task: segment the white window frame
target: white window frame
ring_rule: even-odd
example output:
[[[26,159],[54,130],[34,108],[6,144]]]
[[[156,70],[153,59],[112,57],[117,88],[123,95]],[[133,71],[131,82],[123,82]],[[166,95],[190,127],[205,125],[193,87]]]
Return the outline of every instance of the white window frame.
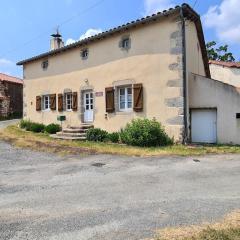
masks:
[[[49,111],[50,109],[50,95],[43,95],[43,103],[42,101],[43,105],[43,110],[45,111]]]
[[[119,111],[124,112],[128,112],[132,111],[133,107],[133,90],[132,86],[122,86],[118,88],[118,105]],[[122,95],[120,93],[123,88],[124,90],[124,108],[121,108],[121,97]],[[131,106],[129,109],[128,105],[129,101],[128,100],[128,96],[130,95],[131,97]],[[131,89],[131,94],[129,94],[128,95],[128,89]]]
[[[65,93],[65,97],[66,111],[72,111],[73,103],[73,98],[72,93]]]

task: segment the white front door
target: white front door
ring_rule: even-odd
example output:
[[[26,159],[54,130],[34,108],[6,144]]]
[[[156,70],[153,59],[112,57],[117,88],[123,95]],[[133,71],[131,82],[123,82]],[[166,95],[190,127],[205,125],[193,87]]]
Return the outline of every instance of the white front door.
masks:
[[[216,143],[217,141],[217,111],[213,109],[197,109],[191,111],[191,130],[192,142],[199,143]]]
[[[91,91],[87,91],[89,92],[84,92],[84,122],[93,122],[93,108],[94,104],[93,99],[94,101],[93,96],[93,92]]]

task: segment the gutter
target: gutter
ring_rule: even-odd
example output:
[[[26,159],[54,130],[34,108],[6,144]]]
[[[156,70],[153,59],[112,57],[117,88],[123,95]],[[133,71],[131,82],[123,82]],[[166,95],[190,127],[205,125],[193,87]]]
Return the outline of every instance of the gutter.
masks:
[[[180,9],[180,13],[182,32],[182,58],[183,76],[183,89],[184,107],[184,131],[182,135],[183,138],[182,143],[185,144],[187,143],[188,137],[188,118],[187,97],[187,76],[186,52],[186,35],[185,20],[183,10],[183,5]]]

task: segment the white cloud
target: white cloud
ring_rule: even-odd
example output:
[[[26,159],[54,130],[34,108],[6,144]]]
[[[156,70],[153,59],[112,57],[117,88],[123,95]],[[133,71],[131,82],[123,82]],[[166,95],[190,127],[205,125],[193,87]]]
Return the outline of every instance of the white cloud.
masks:
[[[93,29],[91,28],[87,30],[84,34],[80,36],[79,40],[80,40],[82,40],[89,37],[93,36],[102,32],[102,29]],[[74,43],[77,41],[79,41],[77,40],[75,40],[71,38],[69,38],[68,40],[67,38],[66,45],[68,45]]]
[[[169,8],[174,7],[175,4],[174,4],[172,0],[144,0],[144,8],[145,10],[144,15],[150,15],[157,12],[169,9]]]
[[[4,58],[0,58],[0,66],[2,67],[3,66],[7,66],[15,64],[13,62],[9,60]]]
[[[80,36],[80,40],[82,40],[89,37],[93,36],[102,32],[102,30],[100,29],[88,29],[84,34]]]
[[[223,0],[221,4],[220,5],[212,6],[208,9],[208,11],[203,17],[203,22],[206,27],[215,29],[217,36],[221,41],[232,44],[233,43],[240,43],[240,16],[239,12],[240,6],[240,1],[238,0]]]
[[[68,45],[72,44],[76,42],[77,41],[71,38],[69,38],[68,40],[67,38],[66,45]]]

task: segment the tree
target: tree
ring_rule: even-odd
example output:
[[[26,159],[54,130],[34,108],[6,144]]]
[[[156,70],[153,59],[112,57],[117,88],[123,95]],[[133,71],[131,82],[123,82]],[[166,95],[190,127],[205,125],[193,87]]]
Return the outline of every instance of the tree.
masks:
[[[216,43],[215,41],[211,41],[206,44],[207,51],[209,60],[213,60],[229,62],[234,62],[235,60],[232,53],[230,52],[228,52],[228,45],[224,45],[219,47],[220,48],[216,48]]]

